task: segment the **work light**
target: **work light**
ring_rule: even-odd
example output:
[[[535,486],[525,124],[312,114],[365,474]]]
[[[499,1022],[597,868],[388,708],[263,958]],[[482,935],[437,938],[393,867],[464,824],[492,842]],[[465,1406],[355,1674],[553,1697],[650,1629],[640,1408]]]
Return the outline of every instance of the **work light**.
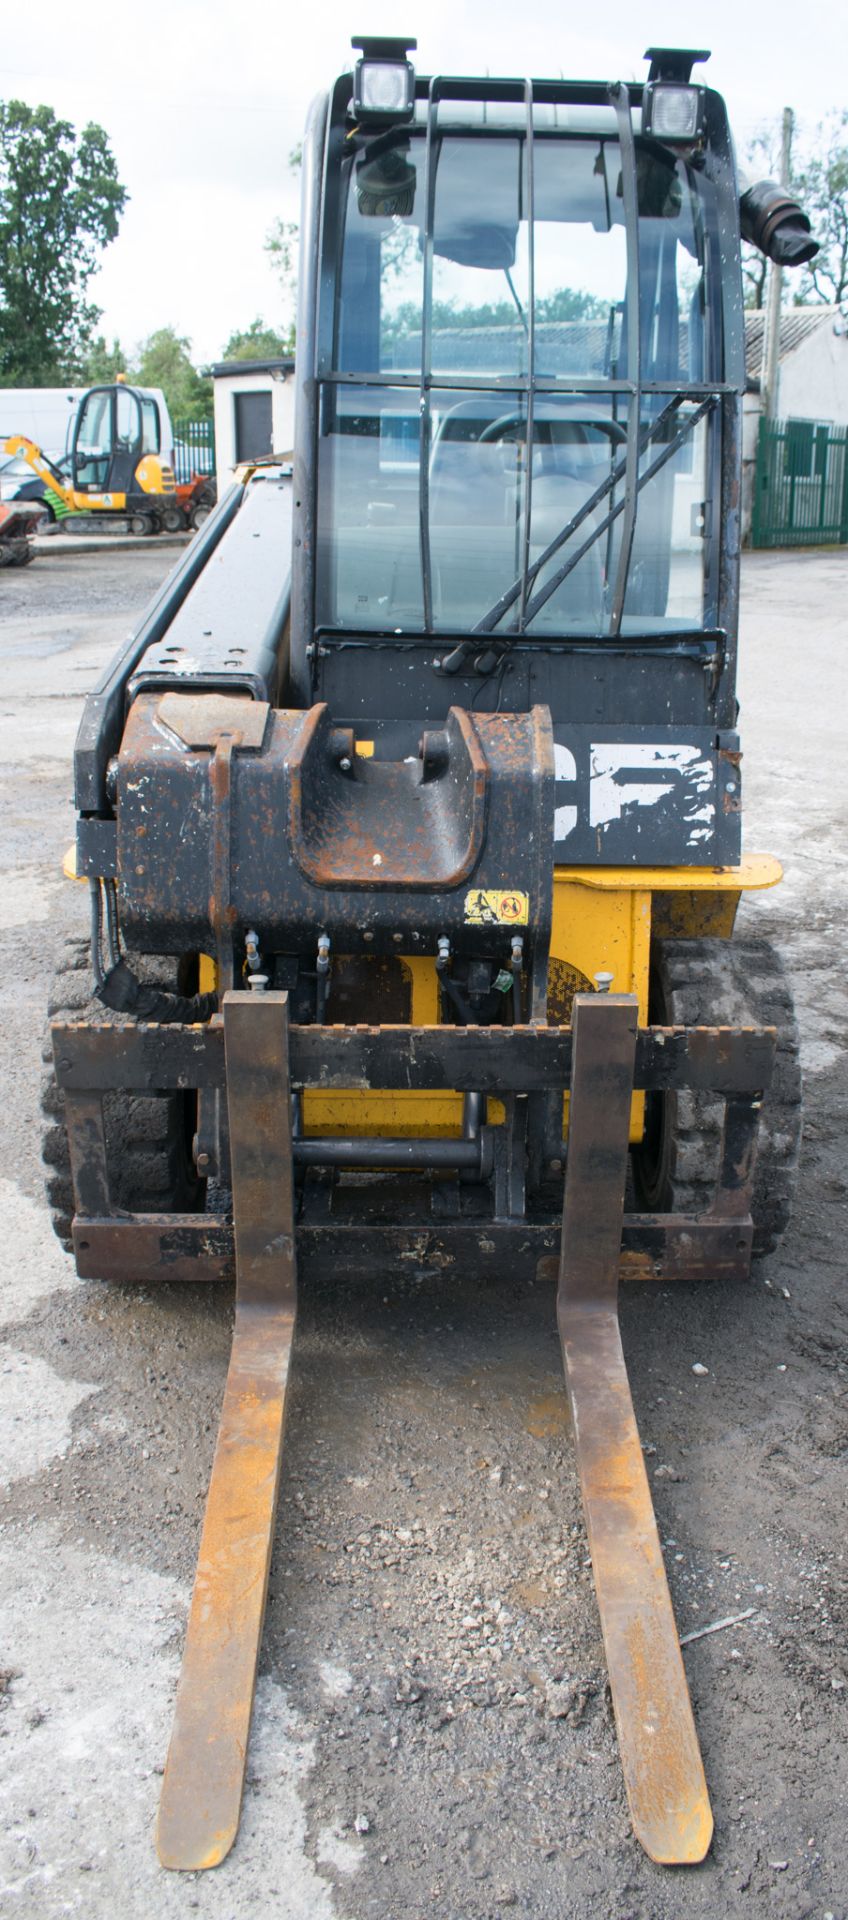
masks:
[[[659,82],[645,87],[642,111],[642,132],[668,145],[693,145],[700,139],[703,129],[704,91],[700,87]]]
[[[359,37],[352,39],[352,46],[363,54],[354,67],[352,112],[358,121],[378,123],[410,120],[414,110],[414,69],[407,57],[408,50],[415,50],[418,41],[407,38],[388,38]]]

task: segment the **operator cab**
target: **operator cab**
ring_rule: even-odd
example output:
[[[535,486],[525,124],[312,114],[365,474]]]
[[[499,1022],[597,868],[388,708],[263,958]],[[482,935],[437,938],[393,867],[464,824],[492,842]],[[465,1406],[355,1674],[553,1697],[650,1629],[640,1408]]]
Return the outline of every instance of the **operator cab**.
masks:
[[[154,393],[118,383],[92,387],[81,403],[73,435],[72,450],[73,485],[78,492],[101,494],[106,492],[128,494],[133,491],[136,468],[145,454],[161,454],[164,443],[163,428],[158,401]]]
[[[719,500],[738,450],[739,404],[744,383],[737,190],[724,105],[717,94],[690,81],[695,52],[654,58],[647,88],[556,82],[413,80],[393,108],[370,108],[356,76],[338,82],[328,108],[317,282],[305,295],[315,365],[299,369],[301,420],[311,412],[315,538],[295,545],[293,672],[297,697],[350,705],[341,647],[396,642],[399,652],[443,635],[453,642],[415,659],[419,714],[445,707],[433,677],[470,672],[473,656],[497,667],[477,677],[480,709],[497,704],[506,652],[510,654],[510,707],[530,702],[525,651],[576,643],[690,643],[701,664],[735,622],[735,595],[721,563]],[[380,43],[383,80],[393,57],[400,74],[408,42]]]

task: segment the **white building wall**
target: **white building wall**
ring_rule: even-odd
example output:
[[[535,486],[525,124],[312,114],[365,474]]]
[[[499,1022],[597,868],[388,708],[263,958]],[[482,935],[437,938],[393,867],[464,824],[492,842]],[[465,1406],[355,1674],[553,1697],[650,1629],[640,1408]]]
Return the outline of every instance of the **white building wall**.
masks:
[[[848,327],[843,321],[825,323],[783,359],[780,369],[776,411],[778,418],[814,420],[848,426]],[[834,331],[834,325],[843,329],[839,334]]]
[[[241,372],[230,375],[216,375],[214,379],[214,419],[217,480],[220,495],[232,479],[236,464],[236,418],[235,395],[249,392],[270,392],[272,400],[272,446],[275,453],[289,453],[293,450],[294,382],[292,373],[271,373],[258,371],[254,373]]]

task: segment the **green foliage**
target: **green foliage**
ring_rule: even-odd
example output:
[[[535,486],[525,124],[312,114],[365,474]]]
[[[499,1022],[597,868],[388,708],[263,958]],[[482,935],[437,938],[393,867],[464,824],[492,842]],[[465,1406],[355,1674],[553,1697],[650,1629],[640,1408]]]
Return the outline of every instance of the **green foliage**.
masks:
[[[223,351],[222,359],[229,361],[270,359],[290,355],[293,349],[292,332],[284,335],[265,325],[262,319],[257,317],[246,330],[233,332]]]
[[[519,318],[514,300],[505,300],[484,304],[460,305],[453,301],[434,300],[432,310],[433,333],[462,330],[505,327],[514,328]],[[562,288],[548,296],[537,299],[535,313],[536,323],[606,319],[610,303],[580,289]],[[410,301],[401,304],[395,311],[384,316],[382,337],[385,346],[421,330],[422,312],[420,302]]]
[[[286,352],[294,352],[299,243],[299,223],[276,218],[272,224],[265,239],[264,248],[280,281],[287,313],[287,324],[284,336]],[[302,143],[298,144],[290,150],[288,165],[291,173],[297,177],[302,164]]]
[[[820,241],[821,251],[799,277],[795,274],[786,275],[794,305],[822,303],[842,304],[848,296],[848,110],[832,111],[812,130],[796,138],[792,154],[790,189],[810,219],[814,236]],[[763,179],[779,180],[781,143],[779,122],[762,126],[751,142],[744,157],[744,170],[751,182]],[[758,250],[743,244],[743,275],[746,307],[759,309],[765,305],[768,264]]]
[[[133,375],[134,381],[141,386],[160,387],[164,392],[172,418],[210,418],[213,410],[213,381],[198,374],[191,360],[191,342],[187,337],[178,335],[174,327],[169,325],[158,329],[139,345]]]
[[[80,363],[78,384],[94,385],[114,382],[118,374],[128,374],[129,370],[126,356],[118,338],[114,336],[111,347],[101,333],[91,343]]]
[[[822,243],[820,252],[804,271],[800,292],[800,300],[842,304],[848,296],[848,110],[830,113],[819,125],[809,146],[809,155],[799,167],[793,181],[802,205],[810,218],[814,235]]]
[[[127,194],[120,182],[105,131],[92,123],[78,136],[70,122],[59,120],[49,106],[34,107],[16,100],[0,104],[0,385],[48,385],[78,376],[100,311],[86,300],[86,290],[105,246],[116,237]]]

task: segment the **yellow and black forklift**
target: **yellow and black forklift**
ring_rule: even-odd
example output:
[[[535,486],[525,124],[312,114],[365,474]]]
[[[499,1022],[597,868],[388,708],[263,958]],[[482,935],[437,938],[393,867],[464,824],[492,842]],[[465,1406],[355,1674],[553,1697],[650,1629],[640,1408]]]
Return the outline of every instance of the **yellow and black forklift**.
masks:
[[[86,705],[76,746],[77,872],[90,883],[90,932],[56,984],[45,1149],[55,1221],[83,1276],[133,1283],[235,1282],[235,1329],[159,1820],[161,1861],[193,1871],[224,1859],[238,1825],[279,1479],[298,1270],[377,1272],[397,1260],[421,1278],[461,1269],[542,1277],[557,1315],[621,1756],[635,1833],[655,1861],[693,1864],[710,1848],[712,1816],[619,1334],[618,1283],[744,1279],[787,1222],[801,1123],[796,1027],[779,958],[762,937],[734,933],[740,896],[780,881],[777,859],[744,850],[736,685],[744,342],[740,239],[791,265],[817,251],[802,210],[768,181],[740,192],[724,101],[696,75],[704,51],[652,48],[645,83],[417,76],[408,40],[372,39],[311,113],[305,138],[294,457],[241,472]],[[107,486],[87,423],[74,445],[89,445],[91,485]]]

